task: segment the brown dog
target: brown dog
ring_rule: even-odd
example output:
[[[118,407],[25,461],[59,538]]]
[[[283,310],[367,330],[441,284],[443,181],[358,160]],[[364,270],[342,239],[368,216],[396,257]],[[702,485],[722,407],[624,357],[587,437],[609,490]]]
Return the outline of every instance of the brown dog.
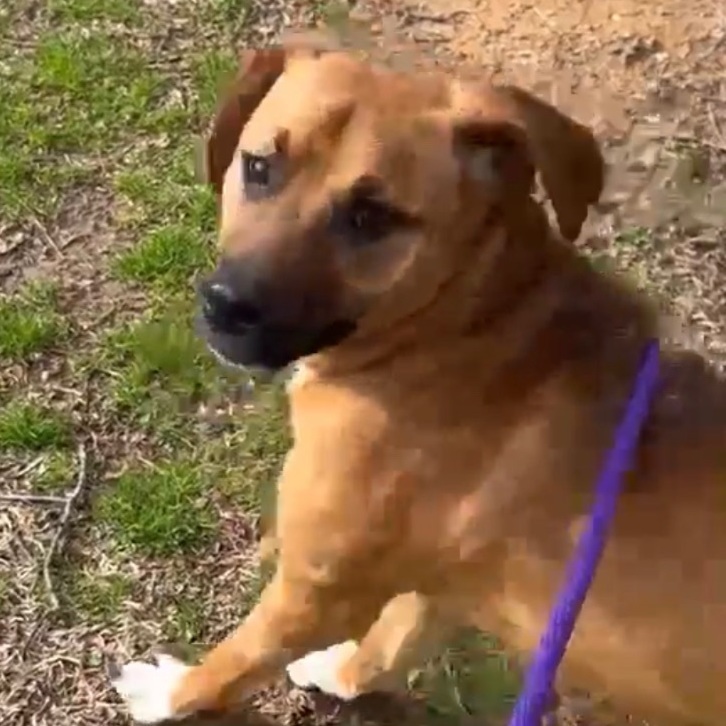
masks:
[[[158,666],[130,663],[115,682],[137,720],[151,722],[230,704],[288,667],[293,680],[347,698],[389,685],[454,626],[468,622],[498,633],[514,648],[530,650],[538,640],[591,500],[594,480],[629,392],[646,339],[656,333],[656,316],[626,288],[594,271],[570,246],[603,183],[603,161],[590,132],[521,90],[466,83],[441,76],[395,74],[339,53],[299,49],[251,52],[216,119],[208,150],[209,177],[220,198],[221,262],[204,287],[203,332],[215,354],[233,364],[277,369],[302,361],[289,389],[294,442],[280,479],[277,519],[279,558],[276,575],[245,622],[196,667],[163,658]],[[695,355],[669,352],[664,355],[662,387],[621,500],[614,530],[561,671],[566,682],[607,693],[625,710],[658,725],[723,724],[726,704],[726,385]],[[530,195],[538,169],[555,209],[561,236],[550,230],[545,213]]]

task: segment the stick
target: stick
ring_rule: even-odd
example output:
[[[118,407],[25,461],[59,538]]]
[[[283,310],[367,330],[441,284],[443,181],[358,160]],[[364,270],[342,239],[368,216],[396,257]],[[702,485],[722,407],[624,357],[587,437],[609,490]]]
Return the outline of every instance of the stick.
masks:
[[[68,527],[75,505],[84,492],[87,482],[87,456],[85,447],[82,442],[78,448],[78,455],[79,469],[75,487],[66,499],[63,511],[61,515],[58,528],[45,555],[43,566],[43,578],[46,588],[49,601],[53,610],[57,610],[59,606],[59,601],[54,589],[51,574],[51,567],[54,559],[62,553]]]
[[[721,151],[726,151],[726,138],[722,132],[719,124],[716,118],[713,108],[712,104],[708,104],[707,108],[708,110],[709,119],[713,127],[714,132],[720,143],[719,147]]]
[[[55,254],[60,257],[64,256],[61,250],[46,228],[38,218],[30,213],[29,218],[31,222],[36,228],[48,246],[53,249]]]
[[[673,140],[678,141],[696,144],[710,148],[716,151],[726,152],[726,143],[723,144],[718,142],[718,140],[711,140],[700,138],[698,138],[691,134],[686,133],[684,134],[676,134],[671,137]],[[661,139],[668,140],[664,135]],[[715,130],[719,130],[717,126]]]
[[[19,471],[15,476],[17,478],[23,477],[37,468],[44,462],[46,458],[44,455],[40,455],[30,462]]]
[[[64,497],[52,496],[46,495],[24,494],[0,494],[0,501],[12,503],[27,504],[51,504],[56,505],[65,504],[68,498]]]

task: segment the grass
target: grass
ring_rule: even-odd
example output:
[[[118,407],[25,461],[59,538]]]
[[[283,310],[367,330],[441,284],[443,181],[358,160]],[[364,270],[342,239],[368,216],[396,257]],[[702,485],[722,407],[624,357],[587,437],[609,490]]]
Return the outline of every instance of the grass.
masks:
[[[193,227],[178,225],[170,225],[153,231],[136,246],[118,257],[115,267],[116,274],[123,280],[154,286],[163,292],[175,292],[182,291],[191,284],[192,279],[200,270],[209,266],[211,255],[210,247]]]
[[[242,425],[237,426],[221,437],[217,444],[208,448],[208,464],[218,469],[217,485],[218,491],[244,510],[264,517],[274,509],[275,482],[285,454],[291,444],[282,392],[276,388],[259,394],[257,410],[248,412]]]
[[[91,570],[82,570],[71,574],[69,579],[65,583],[64,593],[67,608],[76,614],[81,613],[84,619],[93,623],[108,623],[118,616],[124,602],[131,596],[133,589],[133,582],[129,577],[119,573],[100,574]]]
[[[235,58],[231,53],[217,51],[200,55],[194,58],[192,68],[196,85],[199,89],[199,100],[202,113],[211,114],[219,99],[219,95],[227,79],[232,77],[235,70]]]
[[[138,3],[133,0],[50,0],[49,7],[54,18],[58,21],[63,23],[76,21],[83,22],[92,19],[120,23],[136,25],[140,24],[143,17]]]
[[[4,449],[33,452],[48,449],[57,449],[65,446],[69,443],[71,434],[69,422],[63,417],[54,411],[21,401],[8,403],[0,413],[0,450]]]
[[[321,2],[318,0],[316,3],[320,15],[323,21],[328,27],[335,28],[344,25],[348,18],[350,13],[350,6],[345,2],[341,0],[325,0]]]
[[[190,598],[178,600],[174,605],[165,629],[168,639],[182,643],[192,643],[199,642],[203,636],[207,621],[204,604]]]
[[[96,505],[96,520],[111,531],[115,541],[123,548],[151,556],[171,556],[197,551],[214,533],[215,517],[211,507],[205,480],[193,461],[159,462],[153,466],[145,466],[125,473],[100,497]]]
[[[10,579],[9,575],[4,573],[0,573],[0,613],[3,613],[5,607],[7,596],[11,589]]]
[[[640,248],[647,245],[650,241],[652,237],[652,232],[646,228],[640,227],[631,228],[623,230],[616,235],[615,240],[616,245],[620,246]]]
[[[10,83],[0,84],[0,140],[0,205],[9,219],[19,219],[31,212],[44,216],[55,210],[65,188],[93,177],[93,166],[102,164],[109,145],[120,142],[130,129],[145,134],[182,132],[185,121],[184,109],[169,96],[171,79],[153,70],[144,54],[129,38],[101,29],[89,34],[85,28],[70,22],[79,14],[88,20],[87,11],[110,10],[114,4],[85,0],[79,4],[70,1],[57,4],[56,11],[69,22],[41,33],[33,53],[14,54],[11,63]]]
[[[100,369],[111,372],[109,379],[109,394],[118,414],[144,426],[155,425],[160,432],[175,429],[180,416],[193,410],[194,406],[220,388],[220,371],[193,330],[193,311],[188,304],[179,303],[175,306],[152,314],[146,319],[124,325],[111,331],[103,341],[96,364]]]
[[[28,286],[19,293],[12,296],[0,297],[0,358],[5,358],[15,362],[22,361],[49,349],[61,341],[68,328],[66,322],[57,310],[56,288],[51,285],[43,284],[34,284]]]
[[[146,232],[157,230],[162,226],[182,227],[204,239],[210,246],[214,236],[216,217],[216,205],[211,191],[200,183],[197,160],[199,154],[198,145],[187,139],[181,139],[178,146],[171,149],[148,148],[133,157],[133,165],[120,170],[114,177],[114,187],[124,206],[127,224],[136,225]],[[159,167],[164,169],[163,176],[158,173]]]
[[[503,718],[510,710],[518,692],[520,683],[519,670],[501,650],[494,640],[477,632],[463,631],[440,656],[431,660],[425,667],[413,674],[411,687],[427,695],[429,708],[434,720],[440,722],[459,722],[466,715],[486,714],[493,719]]]
[[[43,493],[53,494],[67,489],[74,481],[74,474],[75,458],[71,451],[62,449],[48,452],[37,470],[33,472],[32,485],[34,490]]]

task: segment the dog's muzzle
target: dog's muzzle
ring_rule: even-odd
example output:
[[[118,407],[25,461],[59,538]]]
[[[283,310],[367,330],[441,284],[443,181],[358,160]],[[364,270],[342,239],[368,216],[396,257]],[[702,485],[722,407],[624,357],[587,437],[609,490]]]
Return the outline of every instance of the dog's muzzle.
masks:
[[[212,351],[221,361],[232,366],[279,371],[299,359],[336,345],[349,336],[357,327],[354,321],[338,318],[327,321],[307,320],[296,314],[296,301],[277,295],[264,294],[265,288],[248,275],[242,274],[228,262],[223,262],[209,278],[202,282],[199,288],[200,310],[198,329]]]

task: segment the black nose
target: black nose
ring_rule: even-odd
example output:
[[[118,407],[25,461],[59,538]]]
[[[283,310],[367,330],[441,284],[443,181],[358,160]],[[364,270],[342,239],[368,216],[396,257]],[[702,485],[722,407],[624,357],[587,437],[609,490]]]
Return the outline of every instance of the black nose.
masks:
[[[244,332],[260,324],[261,314],[259,308],[235,290],[234,286],[226,282],[215,280],[208,280],[201,285],[202,308],[203,314],[209,325],[217,331],[231,334]]]

